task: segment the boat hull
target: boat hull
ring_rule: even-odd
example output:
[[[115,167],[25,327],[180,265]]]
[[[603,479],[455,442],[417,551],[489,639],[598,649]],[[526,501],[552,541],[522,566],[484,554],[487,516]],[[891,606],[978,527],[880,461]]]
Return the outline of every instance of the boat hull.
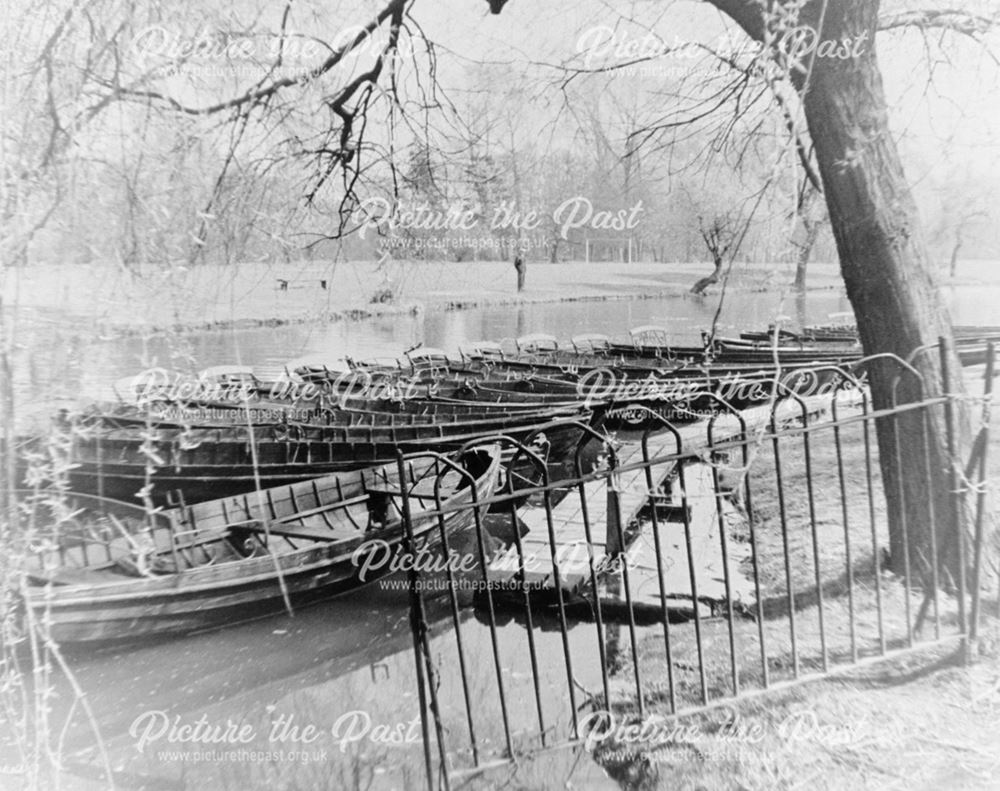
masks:
[[[263,557],[238,563],[254,562],[259,569],[244,568],[229,574],[219,565],[217,574],[201,574],[178,585],[172,578],[160,577],[150,581],[159,585],[137,586],[129,592],[101,594],[93,591],[47,599],[43,593],[30,601],[37,617],[49,618],[52,637],[59,643],[97,643],[139,641],[153,637],[182,634],[216,628],[236,621],[252,619],[280,611],[284,606],[283,583],[291,604],[301,604],[347,592],[382,578],[385,574],[369,573],[364,581],[359,579],[361,557],[353,560],[354,545],[348,552],[340,548],[322,547],[295,558],[279,560],[282,571],[280,580],[271,557]],[[441,544],[438,526],[429,524],[416,535],[417,547],[432,550]],[[450,536],[468,528],[474,519],[471,512],[463,517],[446,522]],[[403,540],[402,533],[380,539],[394,552]]]
[[[295,428],[261,427],[251,444],[248,433],[240,429],[186,432],[163,431],[144,444],[141,432],[121,428],[88,436],[75,436],[70,454],[73,465],[68,474],[72,490],[132,502],[148,484],[153,502],[162,505],[180,491],[185,502],[193,503],[262,488],[291,484],[319,476],[352,471],[394,460],[398,453],[450,452],[488,436],[503,435],[519,440],[528,440],[542,430],[553,445],[552,456],[574,447],[584,430],[573,420],[544,421],[481,425],[475,433],[447,433],[448,426],[431,426],[418,433],[410,427],[398,430],[358,427],[348,433],[336,428]],[[590,413],[581,412],[586,421]]]
[[[36,585],[30,588],[24,603],[38,621],[50,624],[52,638],[61,643],[87,644],[129,642],[214,628],[278,611],[288,602],[299,604],[353,590],[376,581],[395,570],[388,559],[405,547],[409,536],[403,521],[398,519],[380,528],[358,529],[346,537],[338,533],[335,541],[312,541],[303,546],[184,569],[179,572],[134,577],[120,571],[120,564],[72,569],[76,574],[91,574],[95,582],[49,576],[41,569],[33,574]],[[413,548],[417,552],[436,552],[447,539],[471,528],[487,507],[474,504],[491,496],[500,477],[500,452],[494,446],[477,472],[474,485],[461,484],[428,500],[426,495],[411,495]],[[285,490],[262,491],[260,498],[249,496],[227,498],[175,510],[175,527],[196,524],[195,514],[205,526],[225,517],[227,537],[241,538],[247,521],[236,518],[258,508],[270,509],[271,518],[279,520],[281,508],[316,489],[313,481]],[[264,539],[289,543],[282,535],[298,538],[295,533],[276,530]],[[355,473],[344,485],[344,492],[355,492],[362,477]],[[394,465],[386,466],[388,482]]]

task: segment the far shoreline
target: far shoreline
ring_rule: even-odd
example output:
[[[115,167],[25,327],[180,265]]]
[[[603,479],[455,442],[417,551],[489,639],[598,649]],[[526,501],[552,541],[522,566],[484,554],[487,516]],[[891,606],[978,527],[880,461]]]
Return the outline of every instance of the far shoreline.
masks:
[[[368,308],[348,308],[318,316],[251,318],[215,321],[198,324],[138,327],[129,325],[97,325],[102,341],[136,337],[156,337],[194,333],[233,331],[303,325],[320,325],[344,322],[348,323],[395,316],[416,316],[429,313],[533,305],[594,302],[640,301],[662,299],[705,299],[718,298],[719,292],[710,291],[700,298],[686,291],[665,289],[657,292],[625,293],[612,293],[601,295],[572,295],[561,297],[516,297],[508,299],[478,299],[474,298],[427,304],[419,302],[374,304]],[[776,288],[764,290],[728,290],[730,296],[780,290]],[[836,290],[836,285],[807,288],[806,293]]]
[[[320,325],[446,312],[545,304],[680,299],[716,301],[722,289],[716,284],[703,296],[691,295],[690,288],[709,266],[704,263],[530,263],[527,288],[521,294],[514,291],[514,271],[508,262],[426,262],[396,261],[390,271],[369,262],[338,263],[304,262],[294,265],[247,264],[236,267],[203,267],[142,275],[92,264],[43,267],[9,276],[5,288],[23,319],[51,324],[73,324],[81,335],[89,333],[95,341],[219,332],[303,325]],[[764,293],[795,293],[788,264],[749,264],[737,263],[727,286],[727,298]],[[827,262],[812,265],[807,293],[843,290],[838,268]]]

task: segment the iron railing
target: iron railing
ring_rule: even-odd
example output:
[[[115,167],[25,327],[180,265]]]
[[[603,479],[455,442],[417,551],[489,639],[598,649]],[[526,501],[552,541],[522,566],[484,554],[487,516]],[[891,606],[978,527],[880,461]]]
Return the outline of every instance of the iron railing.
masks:
[[[510,476],[492,497],[475,503],[474,570],[463,575],[445,570],[443,587],[450,599],[451,619],[430,628],[422,618],[429,581],[421,570],[410,571],[411,612],[428,787],[446,787],[457,777],[539,750],[581,742],[597,711],[642,719],[650,710],[676,717],[926,646],[975,639],[982,610],[980,591],[993,359],[991,346],[982,399],[962,398],[948,384],[947,354],[943,354],[945,395],[874,408],[866,385],[846,374],[832,393],[816,399],[779,387],[767,406],[738,413],[720,402],[716,418],[678,427],[649,412],[654,428],[610,439],[580,423],[583,437],[568,467],[554,473],[528,441],[491,437],[530,461],[538,476],[517,486]],[[974,530],[970,547],[964,530],[939,531],[944,516],[930,513],[930,557],[916,569],[911,562],[904,487],[899,487],[903,557],[885,569],[890,536],[879,454],[872,432],[889,426],[891,464],[931,486],[935,475],[949,475],[953,524],[971,507]],[[948,469],[933,469],[930,458],[905,459],[900,435],[918,422],[927,440],[933,422],[943,420],[948,434]],[[957,459],[957,410],[979,407],[982,416],[968,460]],[[469,655],[468,630],[486,628],[490,662],[477,664]],[[895,365],[897,382],[921,376],[910,362],[883,355],[865,364]],[[476,621],[461,617],[458,594],[464,586],[475,591]],[[498,532],[510,539],[506,548],[496,549]],[[448,696],[445,688],[457,685],[462,693]],[[443,551],[452,551],[442,528]]]

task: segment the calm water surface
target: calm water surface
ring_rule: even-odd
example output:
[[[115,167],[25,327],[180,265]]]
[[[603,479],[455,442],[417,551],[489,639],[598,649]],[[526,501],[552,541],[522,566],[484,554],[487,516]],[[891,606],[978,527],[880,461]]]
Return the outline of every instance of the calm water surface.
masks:
[[[534,304],[382,317],[359,321],[194,333],[178,338],[96,340],[61,322],[26,323],[19,332],[19,352],[15,358],[16,393],[21,416],[47,417],[54,406],[96,398],[113,398],[112,383],[154,365],[191,373],[209,366],[232,364],[251,365],[265,373],[279,373],[284,367],[306,362],[333,362],[340,358],[396,357],[417,343],[455,352],[460,344],[481,340],[499,340],[542,331],[563,339],[589,331],[624,338],[631,327],[652,323],[669,328],[679,343],[698,342],[701,331],[710,328],[717,306],[716,298],[673,297],[647,300]],[[717,325],[721,334],[735,333],[745,328],[764,328],[779,315],[784,325],[794,329],[805,323],[825,322],[830,314],[851,311],[844,294],[832,290],[810,292],[804,302],[775,293],[736,293],[727,297]],[[989,283],[950,289],[947,295],[956,321],[969,324],[1000,324],[1000,286]]]
[[[53,322],[28,324],[21,330],[21,352],[16,359],[16,390],[21,416],[45,420],[55,406],[98,398],[114,398],[113,382],[154,365],[191,373],[209,366],[229,364],[251,365],[265,373],[279,373],[283,367],[305,362],[332,362],[340,358],[396,357],[416,344],[456,351],[460,344],[481,340],[498,340],[544,331],[563,339],[590,331],[624,338],[631,327],[653,323],[669,328],[679,342],[698,342],[702,330],[711,327],[717,303],[715,298],[666,298],[658,299],[532,304],[374,318],[361,321],[194,333],[180,338],[95,340],[69,324]],[[804,306],[771,293],[731,295],[719,320],[720,333],[733,332],[745,327],[765,327],[777,314],[789,317],[790,324],[824,321],[830,313],[849,310],[846,299],[834,291],[811,292]]]

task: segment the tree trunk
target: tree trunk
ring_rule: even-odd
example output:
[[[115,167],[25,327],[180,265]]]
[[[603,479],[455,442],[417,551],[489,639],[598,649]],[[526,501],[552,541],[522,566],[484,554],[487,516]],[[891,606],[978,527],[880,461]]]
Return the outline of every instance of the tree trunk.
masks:
[[[952,250],[949,266],[949,273],[951,278],[954,279],[957,272],[958,256],[963,244],[963,238],[962,229],[960,226],[956,233],[955,243]]]
[[[712,285],[718,282],[723,264],[722,258],[716,257],[714,261],[714,269],[711,275],[699,279],[691,288],[690,293],[698,295],[703,295],[708,286]]]
[[[904,359],[921,347],[937,343],[939,336],[952,341],[951,321],[934,283],[928,249],[896,146],[889,129],[886,100],[875,52],[875,36],[880,3],[876,0],[806,0],[800,11],[798,24],[817,31],[817,42],[860,42],[850,57],[804,57],[805,64],[812,69],[807,83],[803,70],[790,75],[804,102],[806,120],[815,149],[848,297],[854,310],[863,347],[867,354],[890,353]],[[903,526],[908,526],[909,563],[918,573],[927,568],[931,552],[931,524],[953,543],[961,526],[952,517],[946,427],[941,408],[936,410],[925,426],[920,409],[877,421],[879,456],[889,515],[891,566],[896,572],[904,569]],[[937,396],[943,392],[937,351],[918,353],[912,362],[919,375],[904,374],[894,389],[894,378],[905,368],[885,361],[870,367],[873,406],[878,409]],[[731,17],[756,41],[764,41],[765,20],[762,5],[754,0],[708,0]],[[961,377],[954,377],[947,390],[961,391]],[[930,474],[923,474],[924,461],[928,461]],[[952,354],[952,371],[960,370]]]
[[[799,210],[806,233],[805,239],[799,249],[796,264],[794,287],[797,292],[804,292],[806,287],[806,278],[808,263],[817,240],[823,223],[822,217],[816,215],[816,193],[811,190]]]
[[[797,291],[801,292],[805,290],[806,286],[806,280],[807,266],[810,259],[811,253],[819,234],[819,222],[805,219],[806,237],[799,251],[796,263],[796,269],[794,287]]]
[[[872,0],[840,0],[827,6],[821,41],[867,36],[870,43],[859,56],[848,59],[817,58],[804,100],[807,121],[816,152],[848,297],[854,309],[862,343],[867,354],[892,353],[905,360],[918,348],[952,336],[950,318],[937,290],[917,211],[890,131],[882,81],[875,54],[874,41],[879,3]],[[889,507],[891,567],[898,572],[904,568],[903,525],[909,530],[910,566],[917,570],[928,568],[932,517],[939,531],[956,531],[951,508],[946,428],[941,408],[926,423],[920,410],[877,422],[881,469]],[[881,409],[943,393],[937,350],[917,355],[912,363],[921,377],[906,373],[898,364],[882,363],[870,370],[874,408]],[[807,6],[819,25],[818,1]],[[922,474],[924,459],[929,460],[930,476]],[[947,386],[953,391],[960,386],[960,378]],[[902,374],[894,397],[893,380]],[[960,370],[955,360],[951,370]]]

